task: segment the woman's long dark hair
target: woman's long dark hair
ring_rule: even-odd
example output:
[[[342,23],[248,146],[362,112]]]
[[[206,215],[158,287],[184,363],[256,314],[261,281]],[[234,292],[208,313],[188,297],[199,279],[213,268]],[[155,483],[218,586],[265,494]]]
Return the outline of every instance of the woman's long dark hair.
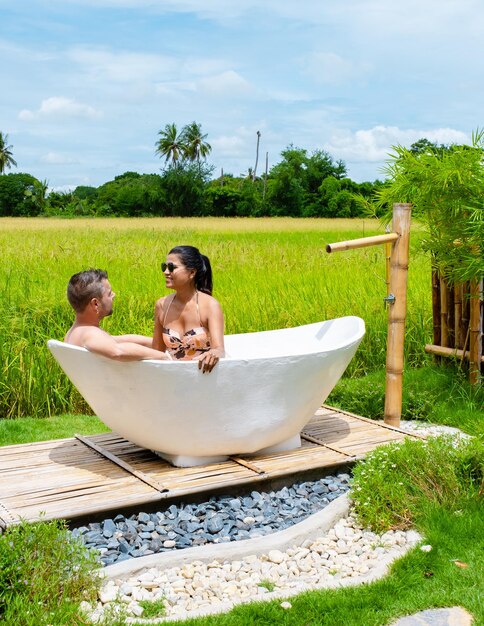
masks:
[[[210,262],[207,256],[201,254],[199,250],[193,246],[184,245],[180,246],[176,246],[170,250],[169,254],[173,254],[178,255],[185,266],[189,269],[193,269],[196,271],[195,280],[195,288],[199,291],[212,295],[213,282],[212,281],[212,271]]]

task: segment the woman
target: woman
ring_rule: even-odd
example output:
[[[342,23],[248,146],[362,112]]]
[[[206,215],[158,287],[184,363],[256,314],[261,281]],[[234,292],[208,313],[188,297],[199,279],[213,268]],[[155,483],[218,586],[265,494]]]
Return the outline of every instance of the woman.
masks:
[[[224,340],[223,336],[224,322],[221,306],[212,296],[212,273],[209,259],[192,246],[177,246],[171,250],[162,266],[167,288],[172,289],[176,292],[161,298],[157,302],[155,308],[155,322],[152,348],[168,352],[172,359],[185,360],[198,359],[201,372],[210,372],[224,355]]]

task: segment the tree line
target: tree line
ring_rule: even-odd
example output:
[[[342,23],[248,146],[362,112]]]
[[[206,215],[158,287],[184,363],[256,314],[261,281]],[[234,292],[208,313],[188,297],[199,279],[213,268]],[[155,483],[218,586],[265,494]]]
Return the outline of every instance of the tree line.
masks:
[[[370,198],[381,185],[381,181],[357,183],[349,179],[344,161],[335,161],[325,150],[316,150],[310,153],[305,149],[289,145],[281,154],[281,160],[269,170],[257,176],[260,132],[257,133],[257,151],[255,165],[246,175],[235,176],[222,171],[219,177],[213,177],[214,168],[206,162],[212,149],[199,123],[193,122],[178,130],[175,124],[167,124],[158,134],[154,152],[165,161],[160,174],[140,174],[136,172],[126,172],[98,187],[80,186],[69,192],[48,192],[48,184],[26,173],[4,173],[15,163],[7,135],[0,134],[0,216],[208,216],[227,216],[357,217],[364,214],[365,208],[359,198]]]

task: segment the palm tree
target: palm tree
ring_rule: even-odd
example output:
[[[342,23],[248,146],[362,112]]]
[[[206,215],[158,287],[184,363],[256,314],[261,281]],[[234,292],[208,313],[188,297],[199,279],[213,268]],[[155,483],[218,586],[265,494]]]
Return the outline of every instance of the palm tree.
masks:
[[[156,153],[165,158],[165,164],[170,158],[176,168],[179,159],[184,157],[186,149],[183,139],[183,132],[179,134],[175,123],[170,124],[166,124],[164,130],[159,131],[160,138],[156,144]]]
[[[200,169],[200,158],[205,159],[211,151],[211,145],[206,141],[207,134],[202,134],[201,124],[199,124],[194,121],[192,123],[184,127],[181,135],[185,148],[184,157],[191,161],[197,161],[199,167]]]
[[[17,165],[16,161],[13,158],[11,148],[14,146],[8,145],[8,135],[0,132],[0,174],[3,174],[6,168],[10,168]]]
[[[257,132],[257,140],[256,155],[256,159],[252,178],[253,182],[256,180],[256,172],[258,164],[259,152],[259,148],[260,138],[261,134],[259,130]]]

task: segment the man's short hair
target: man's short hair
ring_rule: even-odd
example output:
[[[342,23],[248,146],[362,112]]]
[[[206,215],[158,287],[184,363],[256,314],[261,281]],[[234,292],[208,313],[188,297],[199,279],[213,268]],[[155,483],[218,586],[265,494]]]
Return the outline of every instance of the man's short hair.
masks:
[[[93,298],[101,298],[103,295],[103,280],[107,280],[108,276],[106,271],[98,269],[89,269],[75,274],[70,278],[67,289],[67,299],[76,312],[82,312]]]

